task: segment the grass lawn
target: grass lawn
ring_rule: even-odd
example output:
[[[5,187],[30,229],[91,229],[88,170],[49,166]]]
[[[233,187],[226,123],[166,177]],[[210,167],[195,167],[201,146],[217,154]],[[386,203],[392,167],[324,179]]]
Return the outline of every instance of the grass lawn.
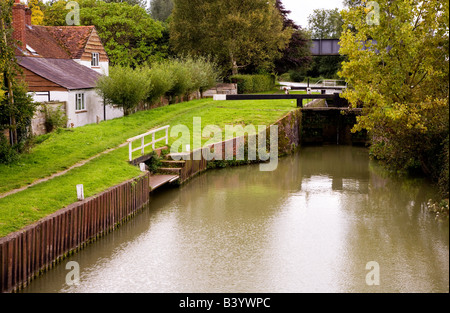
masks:
[[[40,142],[28,154],[24,154],[18,162],[10,166],[0,165],[0,193],[27,185],[36,180],[68,168],[78,162],[89,158],[110,148],[117,147],[128,139],[154,128],[169,125],[186,125],[192,133],[194,117],[202,117],[202,127],[209,125],[217,125],[222,128],[226,125],[270,125],[296,107],[295,101],[288,100],[252,101],[214,101],[210,99],[201,99],[141,112],[125,117],[92,125],[57,132],[37,138]],[[138,168],[128,164],[128,145],[99,157],[78,168],[73,169],[61,176],[39,184],[17,193],[0,199],[0,238],[76,201],[75,184],[84,184],[85,196],[89,197],[140,174]],[[169,145],[174,142],[178,138],[169,138]],[[210,138],[202,138],[203,143]]]

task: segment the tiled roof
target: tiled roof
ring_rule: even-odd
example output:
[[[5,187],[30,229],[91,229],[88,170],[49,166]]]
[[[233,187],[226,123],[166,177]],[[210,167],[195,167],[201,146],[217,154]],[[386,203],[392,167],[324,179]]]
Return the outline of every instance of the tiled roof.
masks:
[[[79,64],[75,61],[71,59],[52,58],[22,57],[18,56],[17,58],[19,65],[50,81],[51,81],[69,90],[84,89],[90,89],[96,87],[96,82],[101,75],[95,71],[85,66]]]
[[[38,26],[34,25],[30,26],[26,25],[26,44],[36,51],[37,57],[61,59],[79,59],[94,28],[94,26]]]
[[[76,59],[80,59],[85,47],[88,40],[95,26],[48,26],[47,29],[50,34],[58,41],[61,46],[64,46],[70,55],[71,58]]]

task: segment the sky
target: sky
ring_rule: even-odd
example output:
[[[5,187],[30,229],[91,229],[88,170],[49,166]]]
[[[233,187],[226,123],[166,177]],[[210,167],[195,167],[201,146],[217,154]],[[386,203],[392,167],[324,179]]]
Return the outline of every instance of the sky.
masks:
[[[304,28],[308,28],[308,16],[313,13],[313,9],[335,9],[333,8],[343,9],[344,8],[342,0],[282,0],[283,5],[286,9],[291,11],[290,18],[298,25]]]

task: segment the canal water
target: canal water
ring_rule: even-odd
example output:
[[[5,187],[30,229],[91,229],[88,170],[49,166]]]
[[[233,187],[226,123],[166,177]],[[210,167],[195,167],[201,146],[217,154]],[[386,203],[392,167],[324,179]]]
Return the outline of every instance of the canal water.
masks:
[[[260,172],[258,165],[207,171],[180,188],[162,190],[153,195],[151,203],[126,224],[62,262],[29,285],[23,292],[150,292],[154,293],[265,292],[274,293],[331,292],[449,292],[449,221],[440,221],[424,207],[424,203],[436,194],[431,185],[421,179],[394,179],[374,162],[370,161],[367,149],[348,146],[303,147],[294,155],[282,158],[276,172]],[[74,267],[65,267],[72,261],[79,265],[79,284],[73,285]]]

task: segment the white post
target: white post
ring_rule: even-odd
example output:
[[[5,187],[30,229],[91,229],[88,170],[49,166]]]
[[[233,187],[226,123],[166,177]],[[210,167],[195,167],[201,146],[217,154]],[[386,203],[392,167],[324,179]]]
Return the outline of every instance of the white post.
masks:
[[[169,130],[169,128],[166,128],[166,145],[168,145]]]
[[[140,170],[143,172],[147,171],[146,170],[146,164],[144,163],[140,163]]]
[[[146,137],[142,137],[141,140],[141,154],[144,155],[145,151],[144,142],[144,138]]]
[[[83,184],[80,184],[76,186],[77,192],[77,197],[78,201],[80,201],[84,200],[84,191]]]
[[[132,159],[132,143],[130,140],[129,145],[129,160],[131,163]]]

